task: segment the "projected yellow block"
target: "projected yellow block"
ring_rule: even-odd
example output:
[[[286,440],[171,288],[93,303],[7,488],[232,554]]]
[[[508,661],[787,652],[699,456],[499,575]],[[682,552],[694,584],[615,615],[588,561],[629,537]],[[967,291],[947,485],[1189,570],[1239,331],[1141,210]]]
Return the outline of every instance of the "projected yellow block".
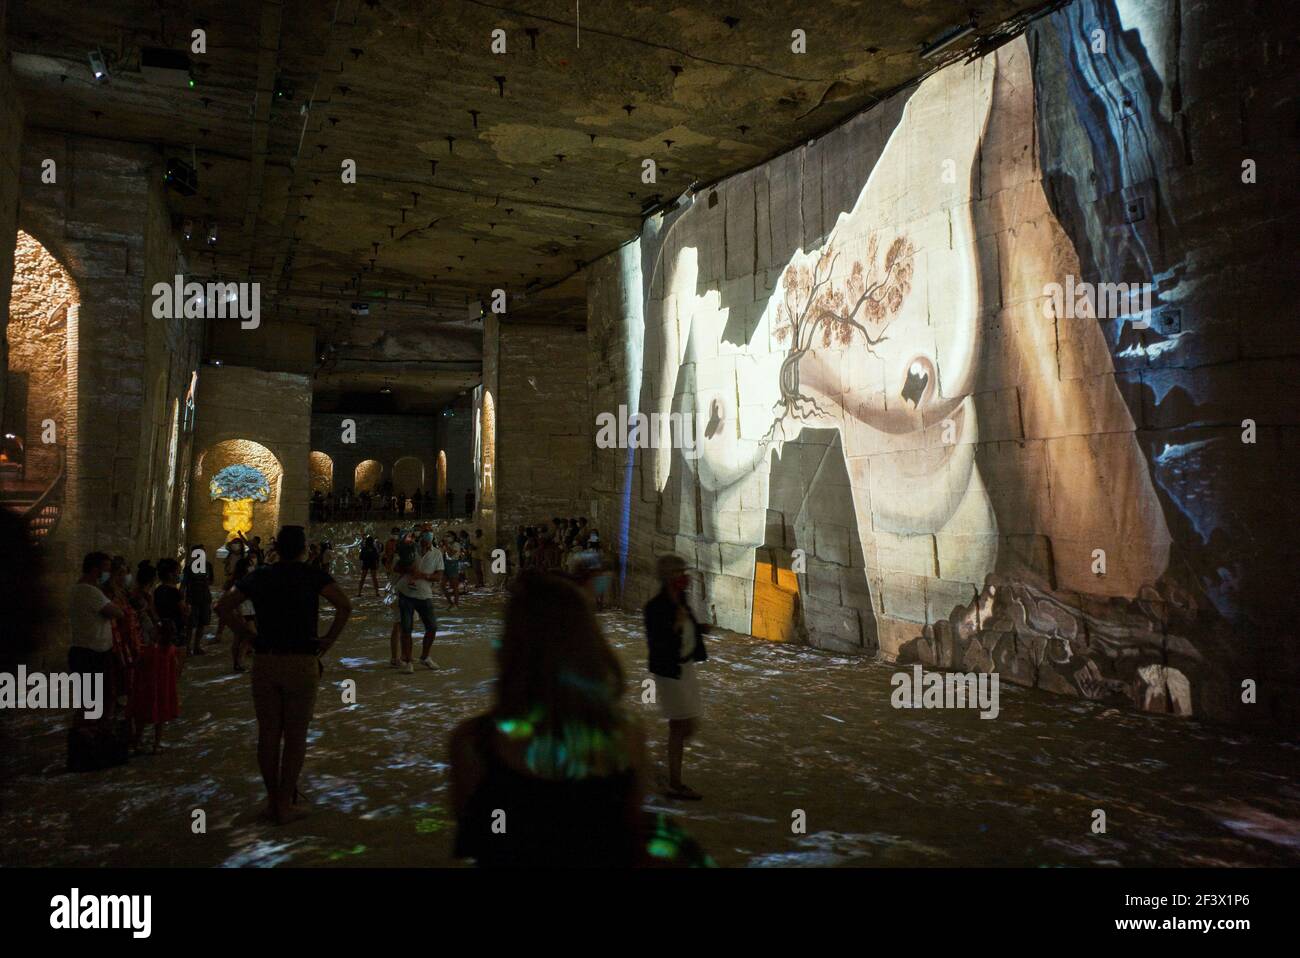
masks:
[[[755,567],[753,606],[751,633],[757,637],[779,642],[794,641],[797,636],[798,579],[793,571],[759,561]]]
[[[223,529],[233,536],[239,533],[247,534],[251,533],[253,522],[253,502],[250,498],[241,500],[225,500],[223,507]]]

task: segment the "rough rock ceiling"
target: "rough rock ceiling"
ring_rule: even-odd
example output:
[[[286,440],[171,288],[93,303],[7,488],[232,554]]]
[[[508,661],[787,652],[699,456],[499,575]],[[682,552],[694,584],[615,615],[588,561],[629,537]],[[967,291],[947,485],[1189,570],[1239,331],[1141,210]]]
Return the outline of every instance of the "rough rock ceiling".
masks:
[[[919,56],[921,45],[975,15],[983,31],[1041,4],[1041,0],[853,0],[733,2],[710,0],[520,0],[516,2],[384,0],[223,0],[219,2],[10,0],[8,32],[30,126],[153,143],[174,157],[197,160],[200,188],[194,197],[171,196],[178,224],[192,219],[191,266],[199,274],[261,281],[270,312],[317,326],[319,346],[348,351],[360,362],[389,333],[420,330],[409,359],[429,359],[440,350],[435,328],[476,329],[478,303],[504,287],[513,317],[582,324],[586,313],[578,268],[632,237],[646,207],[762,161],[835,125],[934,65]],[[162,85],[139,70],[142,47],[188,50],[194,27],[207,30],[207,54],[192,56],[193,87]],[[86,52],[101,49],[111,71],[108,83],[93,83]],[[339,176],[344,159],[356,161],[357,183],[346,186]],[[657,161],[657,183],[642,183],[643,160]],[[807,53],[792,53],[792,30],[805,31]],[[495,29],[505,30],[506,53],[490,49]],[[350,304],[369,301],[369,317],[356,318]],[[217,244],[204,243],[209,222],[217,224]]]

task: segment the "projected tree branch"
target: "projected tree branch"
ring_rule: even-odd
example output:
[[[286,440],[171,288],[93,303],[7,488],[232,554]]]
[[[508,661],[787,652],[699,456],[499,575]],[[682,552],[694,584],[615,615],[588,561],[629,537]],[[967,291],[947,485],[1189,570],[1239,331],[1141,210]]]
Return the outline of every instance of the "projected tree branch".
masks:
[[[773,430],[788,416],[798,421],[825,414],[815,397],[805,394],[800,387],[799,362],[820,341],[821,348],[848,347],[860,333],[868,352],[875,356],[874,347],[887,339],[886,332],[911,288],[913,244],[904,236],[897,237],[891,244],[879,269],[877,265],[878,241],[875,235],[870,238],[865,261],[855,260],[844,283],[837,285],[831,281],[839,255],[832,242],[810,270],[806,265],[788,269],[783,278],[783,301],[778,304],[774,334],[778,342],[791,344],[779,372],[781,395],[776,407],[780,414]]]

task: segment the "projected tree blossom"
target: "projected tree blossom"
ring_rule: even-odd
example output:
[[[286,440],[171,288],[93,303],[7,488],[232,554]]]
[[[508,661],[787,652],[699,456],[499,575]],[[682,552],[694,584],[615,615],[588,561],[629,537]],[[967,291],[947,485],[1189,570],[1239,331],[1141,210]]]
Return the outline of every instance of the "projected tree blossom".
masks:
[[[780,370],[781,397],[777,405],[781,413],[797,420],[826,413],[815,398],[800,391],[799,363],[819,340],[822,348],[849,347],[859,333],[869,352],[885,340],[887,327],[899,311],[911,286],[913,245],[901,235],[891,243],[881,268],[877,269],[879,237],[873,234],[869,241],[865,264],[855,259],[843,283],[836,285],[832,280],[840,253],[833,244],[828,245],[811,269],[805,264],[787,269],[782,280],[783,300],[778,304],[773,334],[778,342],[791,344]]]
[[[237,464],[222,469],[211,480],[209,488],[211,498],[224,500],[223,513],[223,528],[232,535],[251,532],[252,526],[253,502],[266,502],[270,496],[270,485],[263,473],[254,468]]]

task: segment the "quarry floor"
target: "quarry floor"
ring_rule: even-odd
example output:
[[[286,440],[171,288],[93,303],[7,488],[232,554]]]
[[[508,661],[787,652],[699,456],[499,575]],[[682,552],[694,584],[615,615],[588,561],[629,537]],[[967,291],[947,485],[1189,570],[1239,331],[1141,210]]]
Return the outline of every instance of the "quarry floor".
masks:
[[[1300,859],[1300,749],[1296,745],[1180,719],[1125,712],[1003,684],[999,717],[982,721],[974,710],[896,710],[890,706],[892,667],[865,660],[740,638],[712,641],[709,662],[701,667],[706,714],[699,738],[688,748],[685,777],[706,799],[688,804],[651,795],[650,806],[674,815],[722,866],[1142,866],[1295,865]],[[504,597],[480,592],[442,618],[434,656],[443,669],[402,675],[388,665],[389,608],[371,595],[360,599],[321,688],[303,782],[314,808],[306,819],[279,828],[259,822],[261,786],[254,759],[255,726],[247,674],[231,674],[227,641],[186,665],[181,688],[182,715],[168,730],[166,751],[107,771],[76,775],[64,772],[66,713],[9,712],[9,746],[0,760],[0,865],[128,866],[453,865],[445,742],[453,724],[486,707],[492,675],[491,639],[499,627]],[[638,615],[606,611],[600,619],[637,689],[643,676],[643,639]],[[662,773],[662,727],[654,708],[629,695],[652,731],[657,776]],[[341,682],[356,680],[357,704],[342,703]],[[192,833],[193,810],[205,811],[206,834]],[[1105,833],[1093,832],[1096,809],[1105,811]],[[793,832],[796,809],[806,816],[806,833]]]

